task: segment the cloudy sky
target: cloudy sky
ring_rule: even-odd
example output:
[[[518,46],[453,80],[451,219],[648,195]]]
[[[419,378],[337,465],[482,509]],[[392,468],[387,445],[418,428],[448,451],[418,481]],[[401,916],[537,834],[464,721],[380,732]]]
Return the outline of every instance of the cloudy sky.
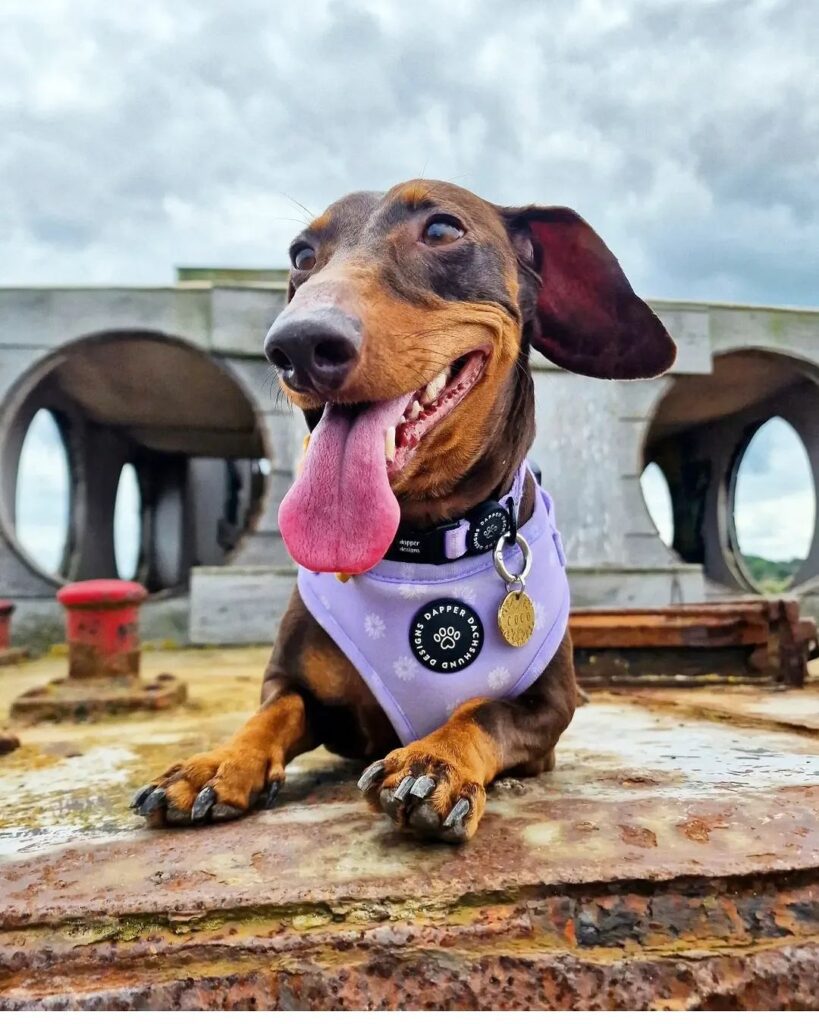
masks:
[[[297,202],[316,212],[350,189],[381,188],[420,174],[455,181],[495,201],[560,203],[574,206],[600,230],[641,292],[658,297],[816,305],[819,252],[819,6],[815,0],[459,0],[405,3],[353,0],[272,3],[268,0],[114,3],[109,0],[3,0],[0,16],[0,283],[169,282],[175,264],[281,265],[302,213]]]
[[[819,3],[815,0],[463,0],[272,2],[268,0],[115,3],[110,0],[2,0],[0,27],[0,284],[167,283],[178,265],[283,266],[287,244],[305,217],[351,189],[382,188],[418,175],[452,180],[497,202],[573,205],[596,227],[617,254],[638,291],[650,297],[819,306]],[[757,514],[743,528],[756,550],[765,541],[772,557],[788,556],[795,543],[790,524],[806,515],[811,483],[763,515],[770,478],[754,474]],[[799,455],[789,456],[784,436],[775,432],[757,444],[759,465],[772,460],[799,476]],[[42,511],[48,504],[34,490],[31,499]]]
[[[734,514],[739,548],[746,553],[755,553],[774,560],[807,557],[813,535],[816,510],[815,494],[808,455],[796,432],[786,421],[777,416],[762,426],[752,439],[744,454],[738,470],[734,503]]]

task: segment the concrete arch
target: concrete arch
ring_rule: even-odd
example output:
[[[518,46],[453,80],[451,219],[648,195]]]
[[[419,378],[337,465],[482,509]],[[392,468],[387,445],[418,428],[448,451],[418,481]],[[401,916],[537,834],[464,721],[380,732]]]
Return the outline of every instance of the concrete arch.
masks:
[[[115,575],[113,512],[120,472],[126,463],[134,464],[142,491],[145,544],[138,576],[154,593],[185,589],[191,567],[198,564],[223,565],[238,553],[242,538],[263,514],[271,489],[259,466],[270,463],[272,454],[264,419],[241,377],[222,359],[177,336],[147,329],[119,329],[71,339],[28,367],[14,383],[0,409],[0,541],[16,564],[18,578],[28,577],[31,596],[47,596],[64,580]],[[62,574],[49,576],[17,541],[14,518],[14,499],[20,450],[32,418],[40,408],[52,411],[59,423],[71,462],[71,521]]]
[[[766,421],[779,416],[791,425],[806,448],[812,471],[815,490],[819,484],[819,365],[783,350],[781,346],[753,346],[732,346],[715,354],[712,372],[707,376],[679,377],[670,382],[654,408],[644,446],[644,463],[656,462],[663,471],[670,486],[674,506],[675,550],[685,561],[703,565],[707,577],[716,590],[753,591],[757,588],[742,565],[733,525],[733,502],[737,467],[752,436]],[[793,587],[812,582],[819,574],[819,529],[814,525],[813,539],[807,556],[792,583]]]

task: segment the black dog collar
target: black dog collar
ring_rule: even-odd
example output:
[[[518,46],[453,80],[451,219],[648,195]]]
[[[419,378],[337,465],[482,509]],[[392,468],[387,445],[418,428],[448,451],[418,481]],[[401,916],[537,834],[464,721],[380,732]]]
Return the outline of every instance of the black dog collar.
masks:
[[[426,530],[418,530],[402,524],[385,556],[385,560],[440,565],[468,556],[481,554],[493,549],[500,537],[507,533],[516,531],[518,515],[527,465],[525,461],[516,474],[511,490],[498,500],[484,501],[467,512],[463,518],[446,522]],[[529,467],[540,483],[540,469],[530,461]]]

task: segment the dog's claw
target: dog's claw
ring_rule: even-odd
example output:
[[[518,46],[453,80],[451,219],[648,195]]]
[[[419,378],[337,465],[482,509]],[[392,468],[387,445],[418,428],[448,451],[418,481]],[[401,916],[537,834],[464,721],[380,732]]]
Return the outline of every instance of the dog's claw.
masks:
[[[447,816],[443,823],[443,828],[450,828],[461,823],[469,812],[471,806],[469,800],[461,798],[456,803]]]
[[[274,780],[270,782],[264,802],[264,808],[269,809],[273,806],[276,800],[282,784],[280,780]]]
[[[359,790],[364,793],[371,789],[385,773],[385,764],[384,760],[379,760],[370,765],[363,773],[359,779],[357,785]]]
[[[403,802],[406,797],[413,787],[415,782],[414,776],[410,775],[403,778],[393,792],[393,798],[398,802]]]
[[[166,806],[167,799],[165,790],[159,787],[152,790],[135,809],[139,815],[146,817],[155,811]]]
[[[436,786],[436,781],[432,776],[426,775],[415,780],[410,790],[410,795],[421,800],[425,799]]]
[[[217,795],[215,790],[210,786],[205,786],[199,793],[194,802],[191,812],[191,820],[195,822],[203,820],[208,814],[217,801]]]
[[[136,813],[140,813],[140,807],[143,802],[156,788],[154,784],[146,784],[136,791],[129,806]]]

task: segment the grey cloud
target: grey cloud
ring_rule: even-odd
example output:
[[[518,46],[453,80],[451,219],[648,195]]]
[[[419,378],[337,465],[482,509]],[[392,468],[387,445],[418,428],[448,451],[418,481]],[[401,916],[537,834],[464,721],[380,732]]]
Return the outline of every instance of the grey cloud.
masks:
[[[6,0],[0,34],[0,207],[10,228],[0,235],[0,278],[7,283],[165,281],[176,262],[279,265],[304,213],[287,196],[316,211],[353,188],[382,188],[416,175],[451,179],[500,203],[551,202],[573,205],[599,229],[641,291],[656,296],[817,305],[819,86],[814,64],[819,41],[819,10],[813,0],[585,0],[576,4],[482,0],[469,4],[386,5],[367,0],[274,5],[256,0],[230,5],[208,0],[184,9],[153,0],[134,8],[91,0],[81,6],[62,0]]]
[[[814,490],[809,458],[802,441],[790,425],[778,416],[762,426],[751,440],[742,457],[739,468],[740,480],[744,494],[751,499],[777,498],[810,493]]]

